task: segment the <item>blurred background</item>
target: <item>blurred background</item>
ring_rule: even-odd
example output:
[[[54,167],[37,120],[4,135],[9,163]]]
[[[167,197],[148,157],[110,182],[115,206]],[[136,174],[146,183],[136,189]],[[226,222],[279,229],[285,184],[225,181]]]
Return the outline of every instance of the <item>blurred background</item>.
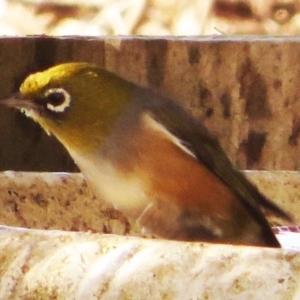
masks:
[[[300,0],[182,0],[48,0],[0,0],[0,35],[31,35],[35,34],[58,35],[85,35],[89,36],[108,35],[198,35],[223,34],[227,35],[238,34],[248,34],[291,35],[300,33]]]

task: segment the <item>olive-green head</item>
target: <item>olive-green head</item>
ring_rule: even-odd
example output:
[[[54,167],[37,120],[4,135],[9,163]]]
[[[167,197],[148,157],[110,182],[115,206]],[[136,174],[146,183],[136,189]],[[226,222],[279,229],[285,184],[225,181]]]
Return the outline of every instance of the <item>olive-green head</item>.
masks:
[[[99,147],[104,138],[109,134],[119,116],[131,98],[131,96],[134,85],[109,72],[87,63],[66,63],[51,68],[45,71],[36,73],[27,77],[20,87],[20,93],[13,98],[4,100],[7,105],[19,108],[36,121],[49,133],[53,133],[67,148],[79,151],[92,151],[94,147]]]

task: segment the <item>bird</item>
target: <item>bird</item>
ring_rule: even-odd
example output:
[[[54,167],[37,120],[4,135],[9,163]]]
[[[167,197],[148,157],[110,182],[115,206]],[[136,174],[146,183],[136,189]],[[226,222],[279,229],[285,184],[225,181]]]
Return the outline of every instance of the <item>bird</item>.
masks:
[[[19,109],[39,124],[47,133],[55,136],[65,147],[97,195],[111,203],[127,217],[133,225],[139,225],[160,238],[182,241],[193,241],[238,245],[245,245],[277,248],[281,246],[261,209],[261,207],[290,222],[292,217],[260,192],[256,186],[247,179],[245,175],[232,164],[218,140],[203,124],[177,102],[153,90],[128,81],[94,64],[83,62],[68,62],[51,67],[46,70],[31,74],[23,81],[18,92],[7,98],[1,98],[0,104]]]

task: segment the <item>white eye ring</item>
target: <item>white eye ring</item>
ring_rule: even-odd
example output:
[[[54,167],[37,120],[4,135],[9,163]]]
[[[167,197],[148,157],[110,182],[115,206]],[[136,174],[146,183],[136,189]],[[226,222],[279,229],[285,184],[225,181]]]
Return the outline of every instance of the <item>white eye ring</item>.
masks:
[[[63,97],[63,99],[58,99],[57,98],[58,102],[57,104],[53,103],[47,103],[46,106],[48,109],[54,112],[64,112],[66,108],[70,106],[71,101],[71,97],[70,95],[65,89],[61,88],[51,88],[53,89],[48,89],[45,93],[45,97],[49,99],[51,99],[48,97],[52,95],[50,94],[61,94]]]

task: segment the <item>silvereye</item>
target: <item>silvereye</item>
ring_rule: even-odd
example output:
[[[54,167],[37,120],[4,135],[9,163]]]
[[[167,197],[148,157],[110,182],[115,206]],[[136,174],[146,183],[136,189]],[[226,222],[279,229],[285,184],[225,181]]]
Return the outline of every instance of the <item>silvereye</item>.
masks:
[[[53,133],[67,149],[97,194],[112,203],[130,219],[135,221],[155,234],[165,238],[189,241],[203,241],[275,247],[280,246],[259,206],[261,206],[288,220],[289,216],[259,192],[257,188],[240,172],[234,168],[218,142],[203,126],[176,103],[148,89],[142,88],[92,64],[84,63],[66,63],[32,75],[26,78],[20,88],[20,92],[9,99],[2,99],[1,103],[20,109],[37,122],[49,133]]]

